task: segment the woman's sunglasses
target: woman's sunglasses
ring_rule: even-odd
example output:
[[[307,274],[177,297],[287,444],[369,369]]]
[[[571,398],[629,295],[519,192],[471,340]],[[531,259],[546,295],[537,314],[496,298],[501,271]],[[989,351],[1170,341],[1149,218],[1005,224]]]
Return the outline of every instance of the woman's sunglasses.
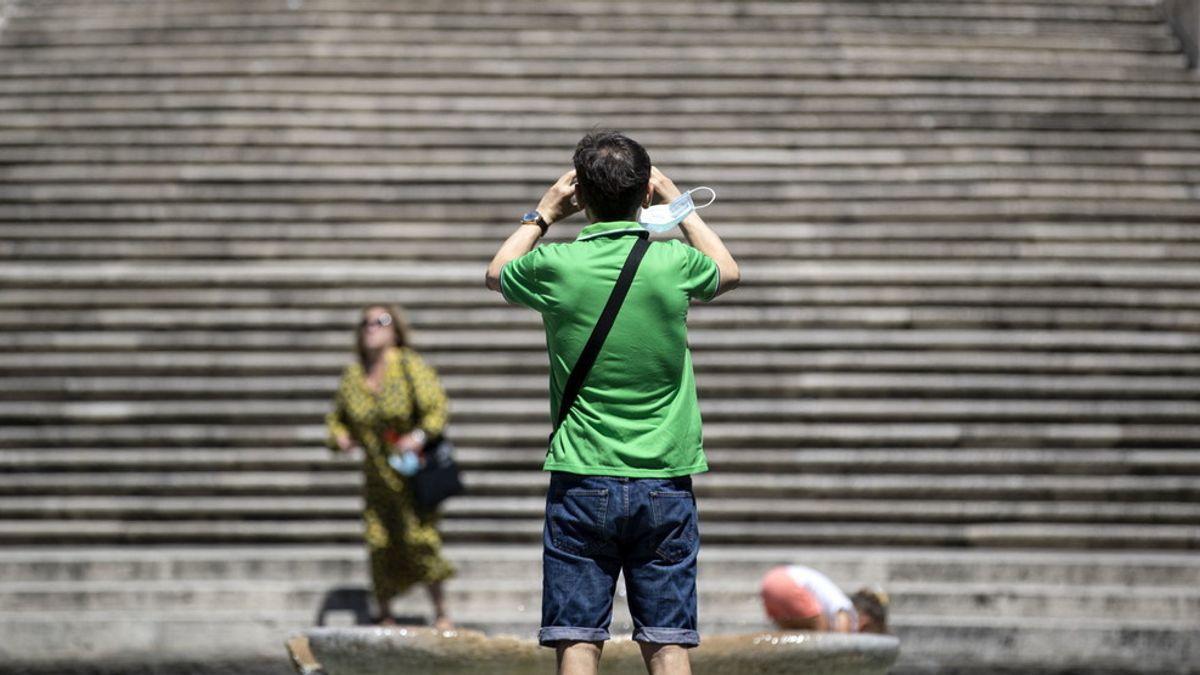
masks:
[[[359,325],[360,329],[365,329],[372,326],[383,327],[391,326],[393,322],[392,317],[388,314],[381,314],[373,319],[363,319]]]

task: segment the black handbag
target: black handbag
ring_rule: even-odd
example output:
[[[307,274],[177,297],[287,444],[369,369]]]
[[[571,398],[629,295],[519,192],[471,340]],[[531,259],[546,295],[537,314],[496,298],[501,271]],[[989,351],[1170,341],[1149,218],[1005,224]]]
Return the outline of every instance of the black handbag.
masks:
[[[410,479],[417,507],[424,511],[434,511],[444,501],[450,497],[465,494],[465,487],[461,479],[461,471],[454,457],[454,445],[443,436],[426,443],[423,451],[424,463]]]
[[[454,457],[454,445],[443,435],[428,438],[422,450],[423,463],[416,473],[408,477],[414,496],[414,500],[418,509],[426,512],[436,510],[441,503],[450,497],[464,494],[466,490],[461,478],[461,471]],[[402,362],[402,369],[407,380],[412,398],[412,416],[414,429],[419,418],[416,389],[406,362]]]

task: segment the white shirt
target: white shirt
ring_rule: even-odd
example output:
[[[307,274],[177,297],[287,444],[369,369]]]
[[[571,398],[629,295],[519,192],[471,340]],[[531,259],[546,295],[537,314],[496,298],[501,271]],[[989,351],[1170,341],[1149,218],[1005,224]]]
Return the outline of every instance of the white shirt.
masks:
[[[798,565],[787,566],[787,571],[790,577],[800,586],[807,589],[819,602],[831,630],[836,624],[836,617],[839,611],[846,611],[850,618],[851,632],[858,632],[858,615],[850,598],[827,577],[814,569]]]

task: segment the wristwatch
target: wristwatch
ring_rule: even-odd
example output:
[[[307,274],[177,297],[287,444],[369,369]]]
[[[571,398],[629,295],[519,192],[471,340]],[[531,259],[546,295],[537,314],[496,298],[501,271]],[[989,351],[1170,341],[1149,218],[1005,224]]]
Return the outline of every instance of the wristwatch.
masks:
[[[545,235],[548,229],[549,225],[537,210],[531,210],[523,215],[519,224],[524,225],[531,224],[539,227],[542,235]]]

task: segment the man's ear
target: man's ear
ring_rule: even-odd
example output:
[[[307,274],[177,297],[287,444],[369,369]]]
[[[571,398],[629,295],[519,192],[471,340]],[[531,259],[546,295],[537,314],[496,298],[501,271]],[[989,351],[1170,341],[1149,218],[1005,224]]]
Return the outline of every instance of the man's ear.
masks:
[[[642,202],[642,207],[647,208],[652,205],[653,201],[654,193],[654,188],[652,184],[648,183],[647,186],[647,192]]]
[[[574,187],[574,193],[572,200],[579,209],[585,216],[589,222],[595,222],[588,208],[583,189],[576,183]]]

